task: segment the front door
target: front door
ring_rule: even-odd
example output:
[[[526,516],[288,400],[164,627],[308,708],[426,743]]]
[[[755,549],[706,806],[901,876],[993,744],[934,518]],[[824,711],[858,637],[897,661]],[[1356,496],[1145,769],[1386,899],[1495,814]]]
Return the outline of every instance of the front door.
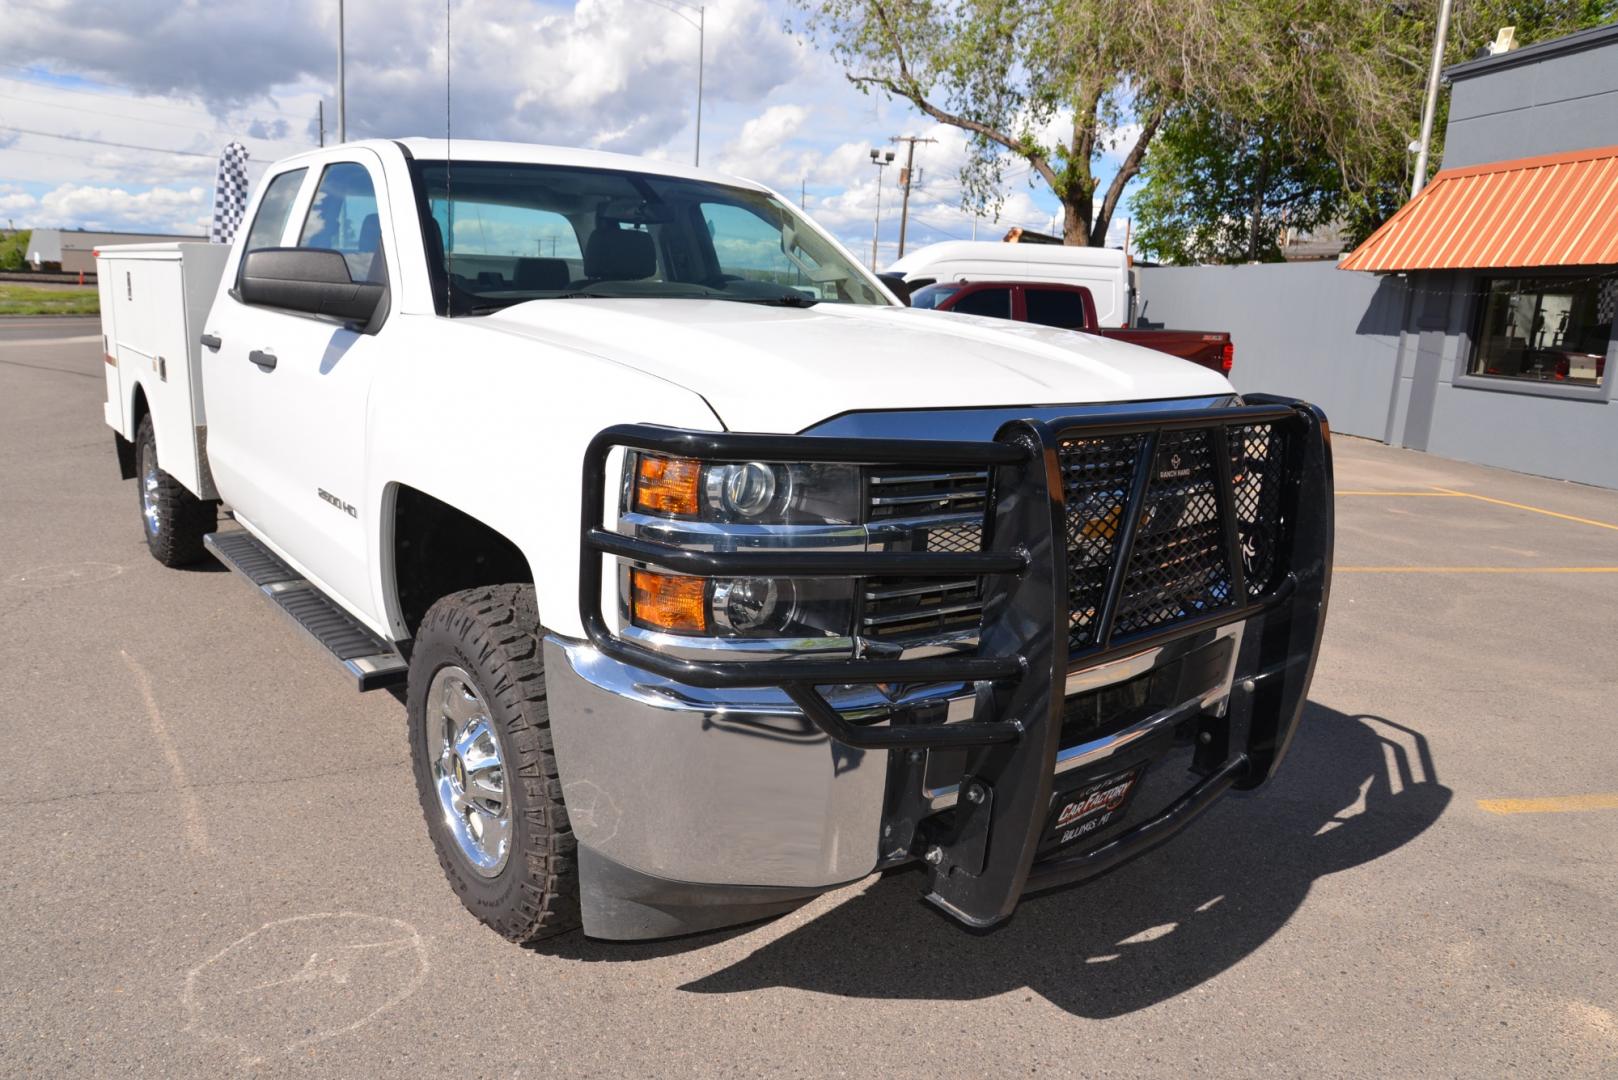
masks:
[[[236,304],[231,317],[233,356],[221,347],[218,367],[227,374],[221,401],[228,413],[215,421],[235,434],[221,461],[230,476],[230,497],[241,518],[328,593],[375,627],[385,622],[375,609],[367,539],[380,508],[366,500],[367,401],[380,350],[378,335],[365,334],[319,317]],[[284,245],[341,251],[354,281],[389,281],[393,245],[382,238],[392,235],[381,162],[372,152],[355,149],[342,160],[326,163],[304,184],[283,237]],[[209,374],[209,411],[214,412],[214,381]]]

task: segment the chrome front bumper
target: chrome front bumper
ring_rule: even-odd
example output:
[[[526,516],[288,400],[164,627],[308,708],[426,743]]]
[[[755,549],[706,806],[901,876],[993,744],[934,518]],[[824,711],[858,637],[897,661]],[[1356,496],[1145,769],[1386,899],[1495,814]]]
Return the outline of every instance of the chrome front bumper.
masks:
[[[694,884],[829,889],[916,856],[883,840],[884,809],[898,796],[921,799],[930,813],[956,805],[956,782],[927,782],[919,792],[890,792],[889,750],[858,750],[833,740],[809,721],[783,691],[771,688],[719,690],[690,687],[607,657],[589,643],[549,635],[544,645],[553,734],[571,827],[580,844],[630,870],[657,878]],[[1190,698],[1128,726],[1060,749],[1055,774],[1099,766],[1184,716],[1187,706],[1220,716],[1228,700],[1244,627],[1238,622],[1069,673],[1065,691],[1069,697],[1125,682],[1227,638],[1231,643],[1223,671]],[[976,695],[965,683],[923,688],[893,699],[872,687],[849,688],[829,697],[852,721],[905,708],[942,712],[944,723],[967,722],[972,716]]]

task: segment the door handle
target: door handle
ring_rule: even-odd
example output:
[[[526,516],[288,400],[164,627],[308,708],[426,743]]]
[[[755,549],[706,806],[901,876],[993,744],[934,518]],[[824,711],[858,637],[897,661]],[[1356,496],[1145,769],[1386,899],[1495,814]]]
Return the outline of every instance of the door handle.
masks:
[[[252,350],[249,354],[249,360],[263,371],[271,371],[275,369],[278,361],[275,355],[265,350]]]
[[[217,335],[209,333],[205,333],[199,337],[199,343],[204,347],[212,351],[218,351],[222,345],[222,339]]]

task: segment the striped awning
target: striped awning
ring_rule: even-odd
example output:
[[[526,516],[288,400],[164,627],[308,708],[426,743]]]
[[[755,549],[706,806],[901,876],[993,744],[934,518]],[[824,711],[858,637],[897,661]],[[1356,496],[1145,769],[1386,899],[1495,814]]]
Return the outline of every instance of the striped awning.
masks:
[[[1338,264],[1341,269],[1379,272],[1448,269],[1581,266],[1618,263],[1618,145],[1440,171],[1420,193]]]

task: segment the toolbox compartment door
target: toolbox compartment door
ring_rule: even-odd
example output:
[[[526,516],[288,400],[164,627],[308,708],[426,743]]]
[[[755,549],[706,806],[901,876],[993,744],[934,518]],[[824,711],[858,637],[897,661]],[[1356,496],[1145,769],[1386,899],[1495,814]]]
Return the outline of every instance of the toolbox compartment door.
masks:
[[[200,498],[217,498],[206,460],[206,415],[202,378],[205,351],[198,339],[230,249],[226,246],[203,243],[168,243],[112,247],[98,251],[97,266],[108,367],[107,421],[129,440],[137,435],[133,403],[139,390],[151,412],[161,467]]]

